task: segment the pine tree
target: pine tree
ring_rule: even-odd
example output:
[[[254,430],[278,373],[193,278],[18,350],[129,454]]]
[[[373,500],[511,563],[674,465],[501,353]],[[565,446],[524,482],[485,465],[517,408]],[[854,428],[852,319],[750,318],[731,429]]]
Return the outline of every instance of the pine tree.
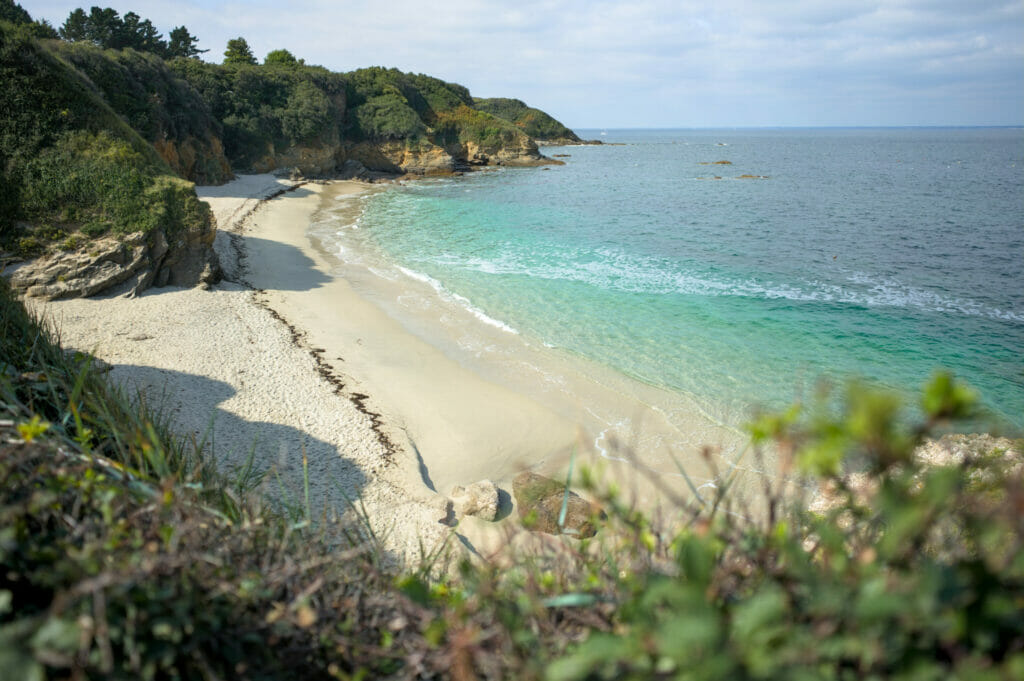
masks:
[[[167,53],[168,58],[182,57],[187,58],[196,58],[198,55],[210,51],[197,49],[197,38],[189,33],[188,29],[183,25],[173,29],[169,34]]]
[[[226,50],[224,54],[224,64],[236,64],[255,65],[257,61],[252,52],[246,40],[242,36],[228,41]]]

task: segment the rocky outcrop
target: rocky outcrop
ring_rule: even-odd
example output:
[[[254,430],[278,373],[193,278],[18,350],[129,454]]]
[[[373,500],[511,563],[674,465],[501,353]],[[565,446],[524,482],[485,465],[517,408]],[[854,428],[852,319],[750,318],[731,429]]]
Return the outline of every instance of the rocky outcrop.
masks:
[[[148,234],[137,232],[121,238],[106,237],[90,242],[80,250],[50,254],[18,266],[10,276],[11,289],[25,296],[50,300],[56,299],[91,296],[123,284],[129,295],[135,295],[152,286],[189,286],[214,283],[220,279],[220,267],[212,246],[215,233],[211,223],[210,229],[201,233],[190,232],[176,236],[171,243],[160,229]]]
[[[347,145],[343,152],[345,160],[360,161],[368,170],[400,174],[429,175],[439,175],[450,174],[456,170],[456,161],[446,150],[426,140],[411,141],[397,140],[363,142]]]
[[[520,144],[489,147],[473,142],[455,143],[443,148],[426,140],[411,141],[397,140],[366,142],[343,145],[338,154],[336,167],[341,168],[344,163],[350,161],[358,162],[371,171],[399,174],[420,175],[448,175],[465,168],[485,166],[536,166],[563,163],[542,156],[533,142],[524,136]]]
[[[594,521],[604,519],[606,515],[597,507],[570,490],[564,522],[560,527],[558,521],[565,498],[565,484],[532,472],[527,471],[517,475],[513,482],[513,491],[519,514],[528,530],[553,534],[565,534],[576,537],[585,538],[595,536],[597,528]]]
[[[605,144],[600,140],[584,140],[574,136],[571,138],[567,137],[543,139],[534,139],[534,141],[539,147],[548,146],[570,146],[593,145],[600,145]]]
[[[164,139],[154,141],[153,145],[160,157],[181,177],[197,184],[221,184],[234,178],[220,139],[210,134],[205,140],[190,136],[182,140]]]
[[[449,150],[458,160],[469,166],[502,166],[525,167],[548,165],[563,165],[564,162],[545,157],[540,154],[536,144],[529,138],[524,135],[518,139],[518,144],[504,144],[500,146],[488,146],[473,142],[465,142]]]
[[[495,520],[499,511],[499,492],[497,487],[491,480],[484,480],[472,484],[467,487],[457,486],[452,489],[450,496],[454,513],[458,516],[473,516],[489,521]]]
[[[307,177],[323,176],[334,172],[339,154],[340,144],[334,140],[317,145],[293,145],[279,150],[271,146],[264,155],[252,163],[251,170],[256,173],[263,173],[282,169],[289,170],[295,174]]]

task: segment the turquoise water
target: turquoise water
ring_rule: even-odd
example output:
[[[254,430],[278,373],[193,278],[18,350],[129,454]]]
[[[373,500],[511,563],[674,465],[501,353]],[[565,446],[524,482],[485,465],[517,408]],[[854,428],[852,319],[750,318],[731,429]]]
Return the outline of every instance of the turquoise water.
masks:
[[[810,395],[821,378],[838,383],[853,375],[911,394],[939,367],[948,368],[980,390],[996,421],[1018,428],[1024,426],[1024,131],[1016,129],[609,130],[601,139],[623,145],[547,148],[545,154],[569,154],[565,165],[542,169],[512,169],[413,183],[371,196],[360,220],[361,233],[410,275],[428,277],[484,319],[519,334],[600,362],[641,381],[695,396],[710,414],[730,424],[744,421],[753,407],[777,408]]]

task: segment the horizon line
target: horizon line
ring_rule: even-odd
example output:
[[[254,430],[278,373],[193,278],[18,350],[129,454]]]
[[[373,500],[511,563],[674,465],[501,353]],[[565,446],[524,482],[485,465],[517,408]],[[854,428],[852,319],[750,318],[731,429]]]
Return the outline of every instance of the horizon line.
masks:
[[[1024,128],[1024,122],[1014,124],[913,124],[891,125],[751,125],[667,126],[566,126],[573,130],[717,130],[792,129],[962,129],[1011,129]]]

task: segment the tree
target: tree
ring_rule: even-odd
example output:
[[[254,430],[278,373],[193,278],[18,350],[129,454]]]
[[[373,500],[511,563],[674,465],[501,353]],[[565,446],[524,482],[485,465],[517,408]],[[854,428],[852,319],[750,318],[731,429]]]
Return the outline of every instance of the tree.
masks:
[[[59,32],[60,37],[69,42],[89,41],[89,17],[82,8],[77,8],[70,13],[64,24],[60,27]]]
[[[86,21],[87,39],[100,47],[118,49],[123,48],[123,32],[124,24],[117,11],[112,8],[101,8],[93,6],[91,9]]]
[[[16,24],[28,24],[32,23],[31,17],[26,10],[12,0],[0,0],[0,20],[7,21]]]
[[[304,64],[304,60],[297,59],[287,49],[280,49],[271,51],[267,54],[264,60],[264,65],[269,65],[293,67]]]
[[[130,47],[136,50],[150,52],[161,55],[165,54],[168,46],[149,19],[142,20],[140,16],[133,12],[129,12],[124,17],[116,38],[121,48]]]
[[[144,19],[134,12],[127,12],[122,19],[113,8],[101,8],[93,6],[88,14],[81,8],[72,11],[59,32],[60,37],[71,42],[88,42],[100,47],[111,49],[131,48],[164,56],[167,52],[167,44],[149,19]]]
[[[169,34],[167,53],[168,58],[182,57],[187,58],[196,58],[197,56],[210,50],[201,50],[196,47],[197,43],[197,38],[191,35],[185,26],[180,26],[173,29]]]
[[[7,21],[20,26],[27,27],[29,32],[33,37],[45,39],[59,37],[57,31],[46,20],[34,21],[26,10],[12,0],[0,0],[0,21]]]
[[[33,36],[40,39],[59,39],[59,32],[45,19],[32,22],[30,30]]]
[[[235,65],[241,64],[250,65],[255,65],[257,61],[252,52],[246,40],[242,36],[228,41],[223,63]]]

